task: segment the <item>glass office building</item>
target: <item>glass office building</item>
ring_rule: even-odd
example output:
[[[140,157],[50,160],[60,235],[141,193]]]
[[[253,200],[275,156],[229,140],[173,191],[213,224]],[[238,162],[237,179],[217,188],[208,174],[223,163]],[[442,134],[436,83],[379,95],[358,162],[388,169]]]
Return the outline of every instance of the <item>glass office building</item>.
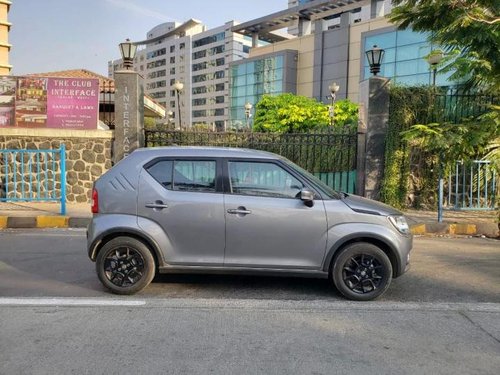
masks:
[[[240,129],[247,126],[247,121],[245,113],[245,104],[249,103],[253,105],[252,113],[252,117],[255,110],[255,105],[259,102],[263,95],[277,95],[286,92],[296,93],[296,61],[297,51],[286,50],[278,53],[266,55],[233,63],[230,70],[231,94],[230,121],[229,128],[236,129]]]
[[[380,30],[369,32],[364,34],[363,49],[362,54],[364,65],[361,79],[367,79],[370,75],[368,60],[365,57],[365,51],[369,50],[375,45],[385,50],[385,54],[382,62],[380,75],[384,77],[391,78],[393,83],[407,85],[421,85],[432,84],[432,73],[428,64],[425,58],[433,49],[439,49],[439,47],[431,45],[427,39],[427,34],[415,32],[410,30],[393,30],[386,31]],[[437,73],[436,84],[440,86],[447,86],[455,84],[449,78],[450,74]]]

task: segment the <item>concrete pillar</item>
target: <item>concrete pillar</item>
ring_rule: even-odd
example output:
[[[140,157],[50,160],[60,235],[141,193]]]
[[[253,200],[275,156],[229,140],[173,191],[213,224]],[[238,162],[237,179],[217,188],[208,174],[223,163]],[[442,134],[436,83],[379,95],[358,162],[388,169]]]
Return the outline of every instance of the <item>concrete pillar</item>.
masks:
[[[312,31],[312,23],[310,20],[303,18],[299,18],[298,25],[298,35],[299,37],[307,35],[310,35]]]
[[[389,94],[390,80],[386,78],[374,76],[360,83],[360,101],[363,112],[360,117],[360,125],[358,129],[359,142],[365,145],[358,143],[358,193],[368,198],[378,200],[380,196],[380,190],[385,164],[385,140],[388,127],[389,111]],[[363,143],[363,136],[365,139]]]
[[[259,36],[258,32],[253,32],[252,35],[252,47],[254,48],[258,47],[259,37]]]
[[[113,146],[113,162],[116,163],[128,155],[137,148],[144,147],[144,89],[142,77],[136,72],[129,70],[115,71],[115,128],[114,132],[115,134]]]

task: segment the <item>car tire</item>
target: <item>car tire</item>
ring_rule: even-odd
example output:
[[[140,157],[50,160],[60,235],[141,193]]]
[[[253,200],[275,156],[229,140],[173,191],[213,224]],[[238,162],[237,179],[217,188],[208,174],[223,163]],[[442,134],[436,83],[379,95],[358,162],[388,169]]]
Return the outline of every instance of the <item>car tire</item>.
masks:
[[[102,284],[115,294],[128,295],[136,293],[148,286],[154,277],[155,273],[155,261],[149,248],[143,242],[131,237],[120,236],[113,239],[104,244],[98,254],[96,261],[96,268],[97,274]]]
[[[349,245],[342,249],[339,254],[335,258],[331,270],[331,276],[334,284],[337,289],[342,295],[351,300],[360,301],[366,301],[375,299],[379,297],[386,291],[390,284],[392,279],[392,265],[387,255],[378,247],[372,244],[363,242],[358,242]]]

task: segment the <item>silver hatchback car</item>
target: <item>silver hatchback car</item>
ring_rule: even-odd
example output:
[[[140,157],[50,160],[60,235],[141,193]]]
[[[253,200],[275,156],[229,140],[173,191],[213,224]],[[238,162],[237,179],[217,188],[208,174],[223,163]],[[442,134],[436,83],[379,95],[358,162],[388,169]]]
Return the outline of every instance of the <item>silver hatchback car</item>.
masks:
[[[346,297],[353,300],[370,300],[380,296],[387,290],[392,279],[401,275],[408,269],[412,239],[407,222],[400,212],[386,205],[357,196],[334,191],[312,175],[286,159],[275,154],[245,149],[182,147],[138,149],[94,182],[92,207],[93,217],[87,231],[88,255],[95,262],[98,276],[102,283],[114,293],[133,294],[145,288],[157,273],[181,272],[202,273],[242,273],[330,278],[337,289]]]

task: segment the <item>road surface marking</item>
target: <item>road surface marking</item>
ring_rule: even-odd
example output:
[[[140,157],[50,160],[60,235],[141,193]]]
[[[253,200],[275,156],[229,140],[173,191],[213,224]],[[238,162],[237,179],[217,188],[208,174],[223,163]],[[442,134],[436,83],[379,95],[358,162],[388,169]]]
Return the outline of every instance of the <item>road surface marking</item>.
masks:
[[[17,306],[59,306],[63,307],[72,306],[98,306],[102,307],[107,306],[123,306],[128,307],[139,306],[143,306],[147,303],[143,300],[127,300],[105,299],[72,298],[0,298],[0,305]]]

